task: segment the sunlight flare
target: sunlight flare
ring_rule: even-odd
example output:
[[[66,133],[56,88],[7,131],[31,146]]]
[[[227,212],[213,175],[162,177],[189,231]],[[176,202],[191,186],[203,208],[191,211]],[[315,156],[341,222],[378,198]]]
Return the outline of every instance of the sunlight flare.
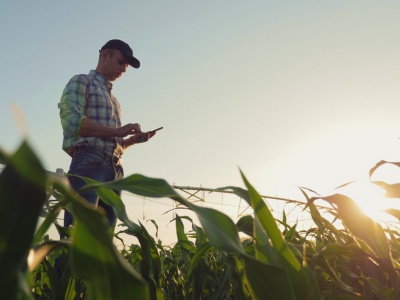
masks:
[[[400,199],[394,199],[385,197],[385,191],[373,184],[368,181],[361,181],[359,182],[355,182],[345,187],[346,191],[346,195],[353,199],[366,215],[377,221],[388,222],[395,220],[394,217],[384,212],[383,210],[391,208],[400,208]]]

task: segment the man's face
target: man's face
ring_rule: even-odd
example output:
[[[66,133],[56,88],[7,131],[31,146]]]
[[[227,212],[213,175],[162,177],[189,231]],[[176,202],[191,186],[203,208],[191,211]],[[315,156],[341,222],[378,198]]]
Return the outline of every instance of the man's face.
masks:
[[[123,73],[126,72],[126,69],[129,65],[128,61],[124,55],[118,50],[115,50],[111,52],[107,52],[104,59],[104,64],[103,75],[107,77],[109,81],[114,81],[122,76]]]

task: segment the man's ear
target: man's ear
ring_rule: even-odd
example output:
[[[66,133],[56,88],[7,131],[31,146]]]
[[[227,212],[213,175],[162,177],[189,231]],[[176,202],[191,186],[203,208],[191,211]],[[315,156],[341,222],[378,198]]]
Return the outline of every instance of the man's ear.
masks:
[[[105,49],[100,52],[100,57],[98,58],[102,61],[108,60],[107,59],[110,55],[109,51],[108,51]]]

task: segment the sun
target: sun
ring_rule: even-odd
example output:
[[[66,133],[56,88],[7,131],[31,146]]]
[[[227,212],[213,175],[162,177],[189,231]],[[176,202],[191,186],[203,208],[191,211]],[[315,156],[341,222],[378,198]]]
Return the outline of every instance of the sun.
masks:
[[[389,214],[384,212],[385,209],[394,208],[400,210],[400,199],[389,198],[385,197],[385,191],[369,181],[365,180],[366,181],[360,181],[354,182],[344,187],[342,193],[354,200],[364,213],[376,221],[380,221],[386,223],[394,222],[398,222],[398,220]]]

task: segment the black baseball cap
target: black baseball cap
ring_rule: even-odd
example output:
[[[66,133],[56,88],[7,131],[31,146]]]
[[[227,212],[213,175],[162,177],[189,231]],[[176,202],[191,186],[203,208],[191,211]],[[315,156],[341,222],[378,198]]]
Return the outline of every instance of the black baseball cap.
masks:
[[[120,51],[128,60],[130,65],[135,68],[139,68],[140,66],[140,61],[133,56],[133,52],[129,45],[126,43],[122,41],[117,39],[114,39],[109,41],[99,50],[101,51],[104,49],[116,49]]]

